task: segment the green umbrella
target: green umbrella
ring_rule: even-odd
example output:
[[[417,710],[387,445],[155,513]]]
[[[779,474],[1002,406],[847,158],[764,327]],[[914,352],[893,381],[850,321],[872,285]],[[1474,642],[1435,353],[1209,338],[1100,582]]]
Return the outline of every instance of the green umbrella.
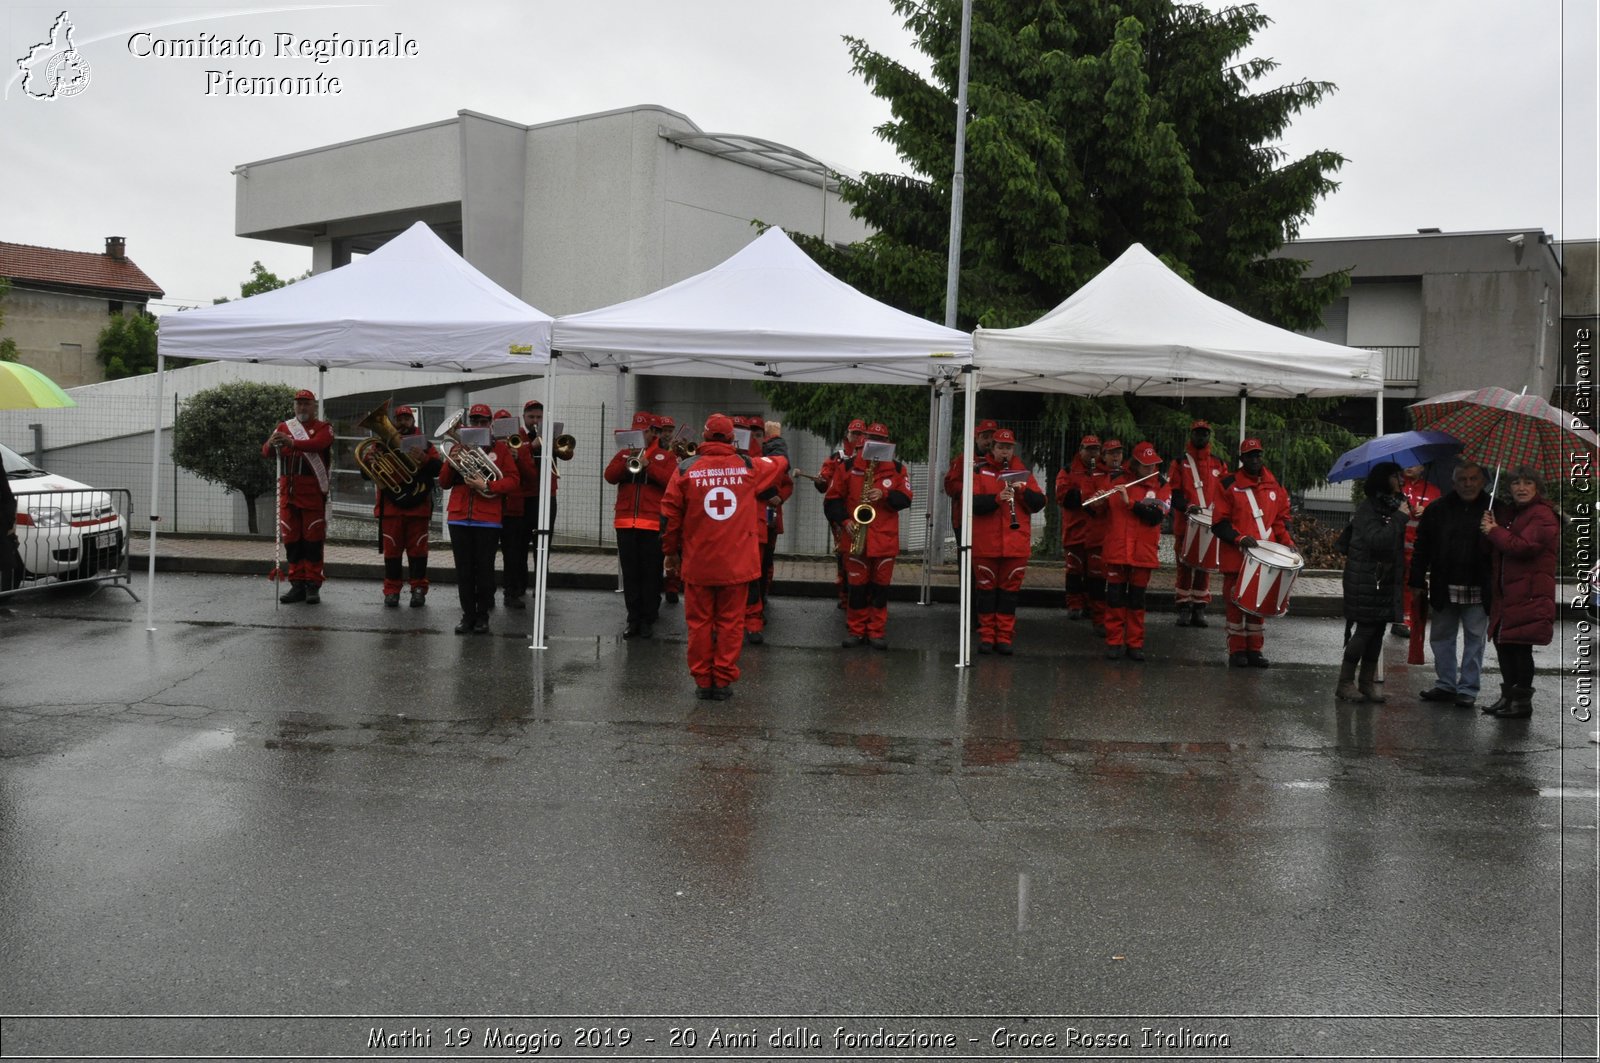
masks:
[[[34,409],[75,407],[76,403],[57,385],[41,372],[17,362],[0,361],[0,409]]]

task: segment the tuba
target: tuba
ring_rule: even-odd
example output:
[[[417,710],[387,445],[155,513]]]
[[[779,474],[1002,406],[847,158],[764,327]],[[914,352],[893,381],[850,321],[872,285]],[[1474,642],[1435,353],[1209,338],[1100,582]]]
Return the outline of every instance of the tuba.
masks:
[[[462,410],[451,416],[440,428],[436,438],[449,440],[455,445],[443,455],[445,461],[449,463],[464,480],[475,477],[490,482],[500,479],[503,475],[490,454],[478,447],[462,444],[457,431],[467,412]],[[489,498],[491,492],[479,492]]]
[[[420,467],[420,462],[401,447],[400,434],[388,415],[391,400],[387,399],[379,406],[357,422],[357,426],[370,431],[371,437],[356,444],[353,456],[361,470],[380,488],[395,494],[404,494],[411,485]]]

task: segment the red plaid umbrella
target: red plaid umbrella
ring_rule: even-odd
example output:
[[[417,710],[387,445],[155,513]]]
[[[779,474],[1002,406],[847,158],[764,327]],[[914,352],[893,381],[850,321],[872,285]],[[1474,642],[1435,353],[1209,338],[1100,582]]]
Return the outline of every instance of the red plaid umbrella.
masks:
[[[1486,466],[1510,468],[1522,465],[1532,466],[1548,484],[1591,475],[1600,440],[1571,416],[1537,396],[1514,393],[1496,386],[1481,389],[1448,393],[1409,406],[1414,426],[1445,432],[1463,443],[1463,456]]]

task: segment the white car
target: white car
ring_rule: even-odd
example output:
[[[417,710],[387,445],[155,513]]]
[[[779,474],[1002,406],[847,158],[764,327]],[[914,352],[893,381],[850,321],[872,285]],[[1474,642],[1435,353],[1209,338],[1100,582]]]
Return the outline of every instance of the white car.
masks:
[[[0,456],[8,483],[17,500],[16,532],[19,545],[19,580],[51,576],[63,579],[85,579],[120,567],[128,538],[126,518],[118,512],[111,493],[44,471],[11,449],[0,444]]]

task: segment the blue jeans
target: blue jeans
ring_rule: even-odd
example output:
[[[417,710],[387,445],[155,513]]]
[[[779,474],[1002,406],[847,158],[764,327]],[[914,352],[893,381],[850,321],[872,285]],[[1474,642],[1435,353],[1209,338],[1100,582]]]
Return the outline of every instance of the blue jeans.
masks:
[[[1436,687],[1462,696],[1475,698],[1479,694],[1482,664],[1486,645],[1488,614],[1482,606],[1474,604],[1432,608],[1429,637],[1437,678]],[[1458,666],[1457,649],[1458,632],[1463,636]]]

